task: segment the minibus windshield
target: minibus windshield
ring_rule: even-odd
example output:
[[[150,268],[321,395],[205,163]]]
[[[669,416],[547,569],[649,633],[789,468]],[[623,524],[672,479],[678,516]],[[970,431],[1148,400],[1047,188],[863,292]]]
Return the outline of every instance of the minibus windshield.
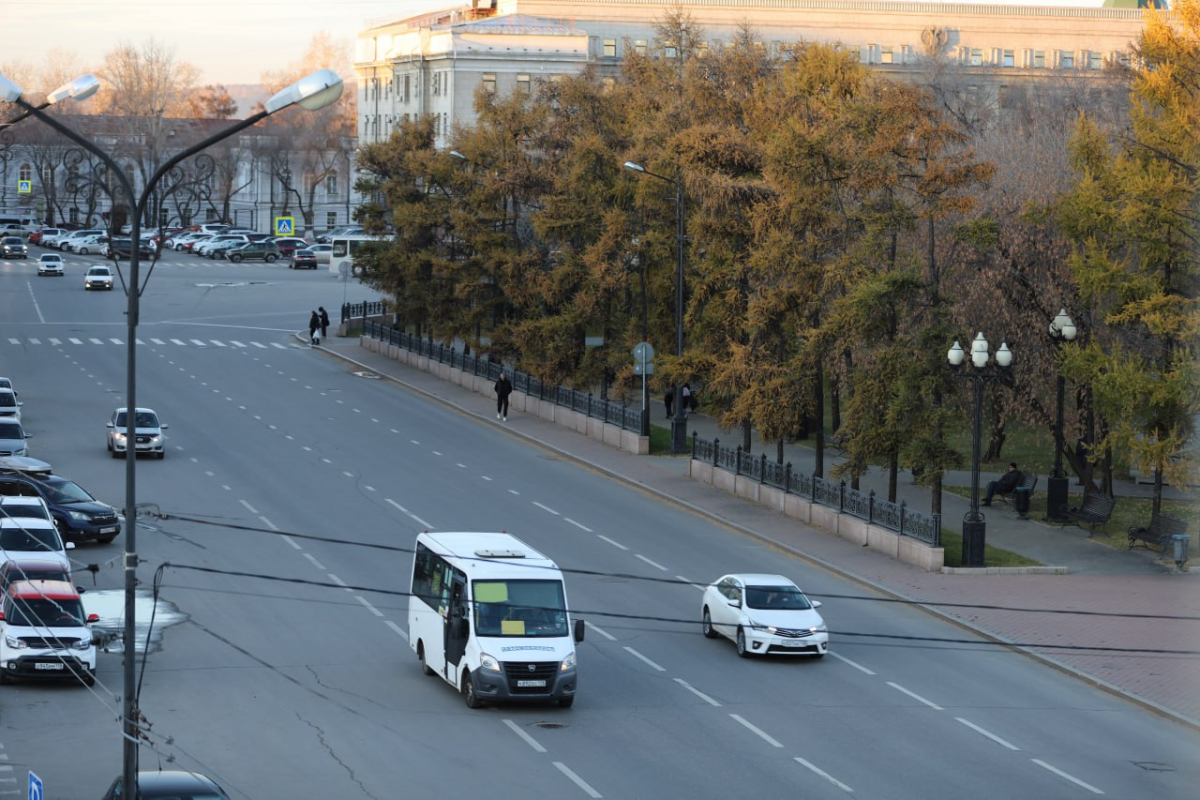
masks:
[[[477,636],[496,637],[567,637],[569,632],[562,580],[475,580],[473,584],[474,614],[475,632]]]

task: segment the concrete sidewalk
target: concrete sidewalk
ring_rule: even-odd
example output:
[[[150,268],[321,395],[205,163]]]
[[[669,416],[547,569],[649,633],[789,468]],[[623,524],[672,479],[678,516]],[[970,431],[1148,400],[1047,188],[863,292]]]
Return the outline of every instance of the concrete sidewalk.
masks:
[[[361,348],[358,338],[332,338],[316,349],[347,361],[350,369],[366,369],[477,418],[480,424],[500,425],[510,432],[779,547],[889,595],[919,603],[931,611],[993,639],[1010,643],[1038,659],[1200,729],[1200,694],[1195,687],[1200,671],[1200,570],[1182,574],[1147,551],[1114,549],[1088,539],[1086,531],[1019,519],[1014,509],[997,504],[986,510],[988,543],[1067,569],[1067,575],[1007,575],[927,573],[691,479],[687,474],[687,457],[631,455],[536,417],[510,412],[507,424],[495,420],[494,400]],[[694,413],[689,419],[689,431],[730,444],[741,443],[740,432],[721,432],[711,418]],[[929,489],[912,485],[907,473],[903,473],[898,496],[922,511],[930,508]],[[954,529],[970,504],[966,499],[947,492],[943,496],[943,517]],[[815,453],[809,448],[793,444],[785,447],[785,459],[801,470],[811,470]],[[860,482],[861,488],[886,497],[886,476],[875,470]],[[666,424],[662,403],[653,403],[654,424]],[[774,443],[765,449],[755,440],[753,452],[775,454]],[[1121,485],[1120,492],[1139,493],[1150,487]],[[966,473],[954,473],[946,479],[951,486],[962,480]],[[1061,613],[1035,613],[1052,608]]]

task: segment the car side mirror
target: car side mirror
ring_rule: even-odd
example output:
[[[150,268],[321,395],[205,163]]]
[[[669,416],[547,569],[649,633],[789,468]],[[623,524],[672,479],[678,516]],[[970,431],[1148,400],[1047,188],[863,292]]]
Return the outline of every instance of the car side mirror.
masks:
[[[813,608],[820,608],[822,605],[821,601],[813,600],[814,601],[810,601]]]
[[[76,546],[74,542],[66,542],[65,544],[65,548],[66,550],[70,550],[75,549]]]
[[[111,428],[110,429],[114,427],[114,425],[112,422],[108,422],[107,424],[107,428]]]
[[[729,604],[734,608],[741,608],[743,603],[739,600],[731,600]]]
[[[574,624],[574,641],[581,644],[584,640],[585,630],[585,624],[583,620],[576,620]]]
[[[165,430],[169,428],[169,425],[167,424],[161,424],[160,427],[160,429]]]
[[[94,623],[100,621],[100,615],[93,613],[87,616],[87,623]]]
[[[33,438],[33,434],[27,433],[25,433],[25,439]]]
[[[85,587],[75,586],[77,593],[81,594],[87,591]],[[89,622],[92,621],[89,617]],[[97,615],[93,615],[97,617],[99,616]]]

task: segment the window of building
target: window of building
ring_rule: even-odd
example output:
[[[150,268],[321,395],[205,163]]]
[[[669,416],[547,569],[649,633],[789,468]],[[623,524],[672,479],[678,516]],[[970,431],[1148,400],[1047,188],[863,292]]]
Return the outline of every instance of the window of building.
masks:
[[[1103,58],[1102,53],[1095,51],[1090,51],[1088,54],[1088,68],[1092,70],[1099,70],[1103,68]]]
[[[490,93],[495,94],[497,81],[495,73],[483,73],[482,75],[481,84],[484,91]]]
[[[22,163],[19,168],[19,181],[31,181],[33,176],[33,169],[31,164],[27,163]]]
[[[894,63],[894,57],[893,48],[890,46],[885,46],[880,48],[880,64],[890,64]]]
[[[531,76],[528,74],[518,74],[516,77],[516,91],[519,93],[523,93],[528,94],[531,90]]]
[[[695,43],[695,54],[699,57],[706,57],[709,53],[709,42],[706,40],[700,40]]]
[[[1013,50],[1006,49],[1001,52],[1001,66],[1008,68],[1011,68],[1015,66],[1015,58]]]
[[[1073,52],[1067,51],[1060,51],[1060,55],[1059,66],[1064,69],[1074,69],[1074,56]]]
[[[410,100],[411,80],[411,76],[407,74],[403,75],[402,92],[400,101],[407,104]]]
[[[326,229],[331,229],[336,227],[338,223],[337,215],[337,211],[330,211],[326,213]]]
[[[974,48],[970,49],[969,62],[970,66],[981,66],[983,62],[982,49],[980,48]]]
[[[68,211],[69,222],[76,224],[79,222],[79,209],[76,207],[71,207]]]
[[[647,56],[647,44],[646,40],[634,40],[634,51],[640,56]]]
[[[677,47],[675,42],[669,40],[663,42],[662,51],[662,55],[664,59],[674,60],[677,56]]]
[[[336,171],[330,171],[325,178],[325,193],[329,196],[336,196],[339,194],[338,175]]]
[[[440,94],[441,82],[441,72],[433,72],[432,79],[431,94],[436,96]]]
[[[1116,54],[1116,59],[1117,63],[1124,67],[1128,68],[1130,65],[1130,57],[1128,53],[1121,52]]]
[[[1031,66],[1037,69],[1041,69],[1045,68],[1046,64],[1045,51],[1041,50],[1035,50],[1033,53]]]
[[[615,58],[617,55],[617,43],[615,38],[607,38],[603,40],[603,57],[608,58]]]

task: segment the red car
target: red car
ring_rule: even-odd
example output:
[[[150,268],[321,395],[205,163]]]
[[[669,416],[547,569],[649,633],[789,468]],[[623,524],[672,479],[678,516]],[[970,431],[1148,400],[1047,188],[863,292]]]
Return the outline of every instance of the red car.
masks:
[[[297,251],[308,247],[310,243],[303,238],[295,237],[278,237],[271,239],[279,249],[281,254],[285,257],[289,257]]]

